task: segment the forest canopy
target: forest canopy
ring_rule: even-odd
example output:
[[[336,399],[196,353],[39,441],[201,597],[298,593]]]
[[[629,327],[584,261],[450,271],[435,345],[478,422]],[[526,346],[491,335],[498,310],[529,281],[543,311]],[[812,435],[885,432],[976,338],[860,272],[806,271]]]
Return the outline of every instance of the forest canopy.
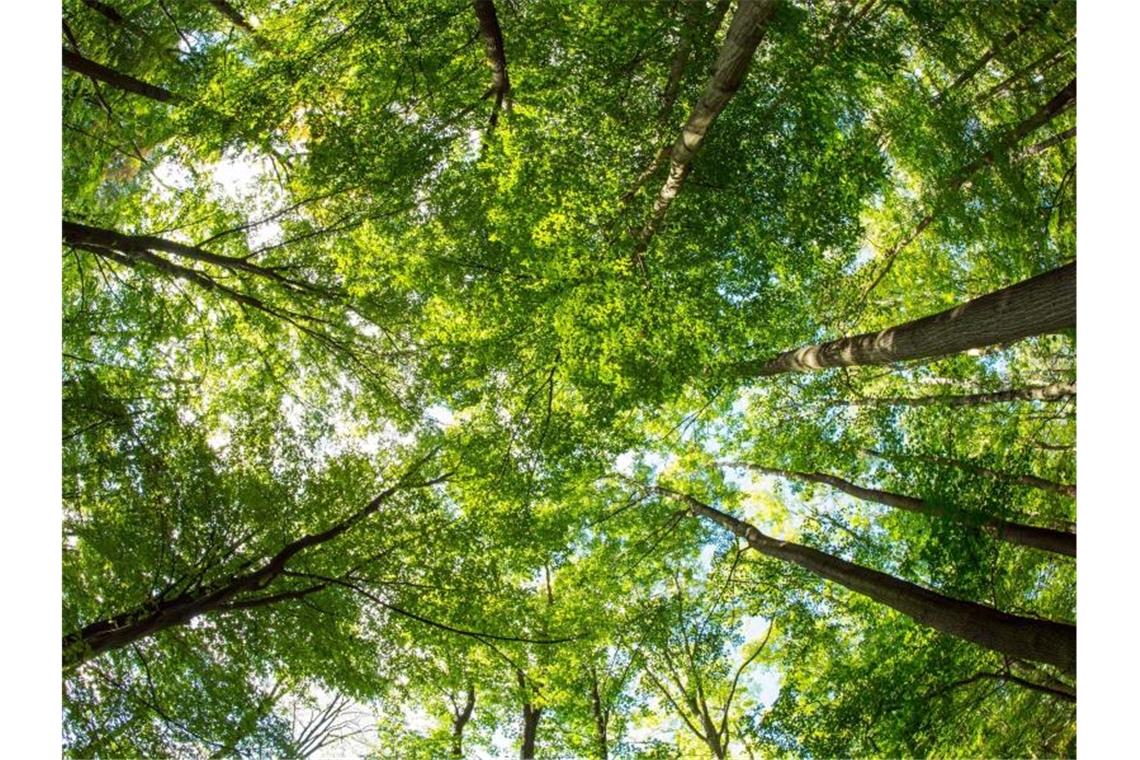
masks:
[[[1073,0],[233,0],[64,0],[62,7],[62,746],[65,757],[670,758],[711,757],[1072,757],[1076,749],[1076,8]]]

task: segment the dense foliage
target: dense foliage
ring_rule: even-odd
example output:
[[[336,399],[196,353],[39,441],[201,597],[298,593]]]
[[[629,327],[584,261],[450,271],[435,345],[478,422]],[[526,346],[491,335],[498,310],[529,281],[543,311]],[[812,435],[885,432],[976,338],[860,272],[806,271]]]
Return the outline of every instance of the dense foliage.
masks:
[[[593,757],[1074,756],[1075,748],[1075,432],[1075,334],[1063,290],[1075,253],[1075,4],[1070,0],[955,2],[939,0],[496,0],[63,0],[63,748],[68,757],[464,756]],[[915,320],[964,304],[937,334]],[[781,353],[884,329],[874,340]],[[1028,289],[981,298],[1024,281]]]

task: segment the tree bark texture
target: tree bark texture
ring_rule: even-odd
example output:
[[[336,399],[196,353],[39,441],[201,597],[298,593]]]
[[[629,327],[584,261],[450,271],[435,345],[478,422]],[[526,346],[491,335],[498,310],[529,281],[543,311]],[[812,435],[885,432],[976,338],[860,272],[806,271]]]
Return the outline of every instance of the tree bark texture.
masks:
[[[915,397],[876,397],[836,401],[835,405],[901,406],[912,407],[937,406],[952,406],[969,407],[1000,403],[1023,401],[1033,401],[1052,402],[1069,400],[1076,398],[1076,383],[1053,383],[1042,386],[1030,386],[983,393],[956,395],[934,395]]]
[[[993,479],[1056,493],[1074,498],[1076,497],[1076,485],[1058,482],[1030,474],[1005,472],[984,466],[973,462],[928,454],[903,454],[895,455],[868,449],[867,453],[880,458],[889,459],[912,459],[967,470]]]
[[[492,87],[490,92],[495,94],[495,101],[490,118],[490,124],[493,128],[498,122],[499,112],[506,106],[509,110],[510,86],[502,32],[492,0],[474,0],[474,9],[484,41],[486,56],[492,68]]]
[[[452,734],[452,757],[457,758],[463,758],[462,740],[464,728],[472,715],[475,703],[475,690],[473,684],[469,684],[467,689],[466,700],[463,708],[455,714],[454,718]]]
[[[1001,343],[1009,343],[1031,336],[1058,332],[1076,326],[1076,263],[1071,263],[945,311],[875,333],[869,333],[787,351],[771,359],[745,362],[738,365],[739,374],[746,377],[760,377],[838,367],[888,364],[893,362],[942,356]]]
[[[691,168],[692,162],[712,125],[739,88],[749,67],[756,48],[763,37],[766,24],[775,11],[776,0],[740,0],[714,65],[714,70],[703,94],[691,113],[680,135],[671,148],[669,173],[654,203],[649,219],[637,236],[633,258],[636,265],[642,266],[642,255],[662,221],[669,207],[678,195]]]
[[[693,515],[710,520],[747,541],[752,548],[764,555],[791,563],[892,608],[934,629],[1011,657],[1054,665],[1067,673],[1074,673],[1076,668],[1076,627],[1070,624],[1013,615],[985,605],[949,597],[879,571],[864,567],[800,544],[775,539],[762,533],[753,526],[703,503],[689,495],[658,487],[660,492],[685,502]]]
[[[427,487],[443,481],[447,476],[415,484],[406,482],[407,477],[420,469],[428,459],[420,459],[396,484],[382,492],[360,509],[322,532],[306,535],[287,544],[257,569],[190,589],[170,598],[152,598],[139,607],[107,619],[95,622],[64,636],[62,640],[64,669],[73,668],[106,652],[123,647],[172,627],[187,624],[196,617],[216,611],[257,607],[299,598],[324,588],[325,584],[321,583],[303,588],[248,597],[244,595],[262,591],[286,572],[289,561],[306,550],[333,540],[379,510],[400,489]]]
[[[825,484],[861,500],[880,504],[902,510],[967,524],[972,524],[968,517],[924,500],[907,495],[863,487],[844,479],[826,473],[793,471],[766,467],[744,462],[732,462],[731,465],[781,477]],[[983,518],[977,526],[1001,541],[1072,557],[1076,557],[1076,537],[1074,533],[1029,525],[993,518]]]
[[[596,737],[598,745],[598,760],[608,760],[608,710],[603,707],[595,668],[591,665],[590,672],[592,705],[596,731]]]
[[[1033,16],[1018,28],[1010,31],[965,70],[944,90],[936,97],[936,101],[942,100],[946,95],[969,81],[998,54],[1008,47],[1046,16],[1055,4],[1055,0],[1043,6]]]
[[[160,102],[167,103],[176,100],[176,96],[164,88],[150,84],[97,63],[63,47],[63,67],[104,83],[120,90],[142,96]]]

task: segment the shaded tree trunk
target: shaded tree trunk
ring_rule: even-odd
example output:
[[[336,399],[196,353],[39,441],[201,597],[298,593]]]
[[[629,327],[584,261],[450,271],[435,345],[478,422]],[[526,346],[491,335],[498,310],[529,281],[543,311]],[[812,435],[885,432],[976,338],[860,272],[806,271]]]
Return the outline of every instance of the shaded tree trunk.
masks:
[[[608,727],[609,711],[603,708],[596,671],[591,663],[590,671],[592,704],[598,747],[598,759],[603,760],[608,760]]]
[[[160,102],[167,103],[177,100],[176,96],[164,88],[150,84],[97,63],[63,47],[62,55],[64,67],[120,90],[142,96]]]
[[[860,486],[844,479],[826,473],[793,471],[765,467],[745,462],[732,462],[728,464],[786,478],[825,484],[859,499],[880,504],[902,510],[967,524],[974,524],[967,516],[915,497]],[[1068,532],[1017,523],[994,518],[983,518],[977,525],[999,540],[1014,544],[1072,557],[1076,557],[1076,534]]]
[[[323,582],[275,593],[257,594],[286,573],[289,561],[306,550],[333,540],[376,512],[399,490],[426,487],[446,480],[446,475],[421,483],[408,483],[407,478],[419,470],[427,461],[427,456],[414,464],[396,484],[382,492],[362,508],[322,532],[306,535],[287,544],[257,569],[207,584],[196,586],[168,599],[161,594],[135,609],[88,625],[77,631],[64,635],[62,641],[64,669],[73,668],[106,652],[123,647],[172,627],[187,624],[196,617],[213,612],[255,608],[301,598],[326,587],[328,583]]]
[[[1027,65],[1016,70],[1003,80],[984,93],[978,100],[978,104],[982,105],[1010,88],[1029,72],[1034,71],[1041,67],[1039,73],[1043,73],[1067,56],[1069,47],[1076,39],[1071,37],[1061,48],[1053,49],[1045,53]]]
[[[994,147],[961,169],[950,182],[955,187],[963,185],[973,173],[985,165],[992,164],[997,154],[1002,150],[1016,143],[1035,130],[1075,105],[1077,84],[1075,77],[1046,104],[1040,108],[1032,115],[1007,132]]]
[[[756,48],[763,37],[766,24],[775,11],[776,0],[740,0],[724,41],[718,53],[711,79],[670,151],[670,165],[667,179],[659,192],[648,220],[637,236],[632,260],[636,267],[644,270],[643,254],[670,206],[680,191],[691,168],[692,161],[703,144],[707,132],[739,88],[747,71]]]
[[[222,15],[236,26],[251,34],[255,33],[255,30],[238,10],[225,0],[209,0],[210,4]]]
[[[1076,96],[1076,80],[1074,79],[1056,96],[1032,115],[1004,134],[991,149],[978,158],[961,168],[948,182],[948,187],[952,190],[956,190],[966,185],[973,174],[983,167],[992,163],[999,152],[1015,144],[1031,132],[1047,123],[1074,104]],[[886,265],[863,292],[860,300],[861,304],[884,278],[891,269],[897,256],[933,222],[936,214],[935,210],[929,210],[891,249],[886,255]]]
[[[505,107],[509,110],[510,84],[504,47],[504,41],[493,0],[474,0],[474,9],[484,41],[487,59],[493,69],[492,86],[487,95],[495,94],[495,102],[490,117],[490,124],[492,128],[498,123],[499,112]]]
[[[462,742],[464,729],[470,718],[473,712],[475,701],[475,690],[473,684],[469,684],[467,689],[466,702],[461,710],[455,713],[452,730],[452,757],[457,758],[463,758],[463,753]]]
[[[520,690],[523,695],[523,723],[522,740],[520,748],[520,754],[521,760],[534,760],[538,725],[541,718],[542,708],[533,706],[531,699],[526,677],[520,669],[516,674]]]
[[[1056,493],[1075,498],[1077,485],[1057,482],[1030,474],[1008,473],[972,462],[927,454],[891,454],[869,449],[865,452],[876,457],[890,460],[911,459],[954,467],[1006,482]]]
[[[1074,126],[1030,146],[1019,154],[1019,158],[1025,158],[1042,152],[1053,146],[1071,139],[1076,136],[1076,127]]]
[[[909,407],[938,406],[953,406],[968,407],[1018,401],[1037,401],[1050,402],[1070,400],[1076,397],[1076,383],[1054,383],[1042,386],[1031,386],[984,393],[957,395],[936,395],[916,397],[877,397],[834,401],[831,405],[905,406]]]
[[[945,311],[875,333],[869,333],[788,351],[768,360],[741,362],[736,368],[743,377],[765,377],[790,372],[803,372],[835,367],[888,364],[893,362],[942,356],[1001,343],[1010,343],[1030,336],[1058,332],[1076,325],[1076,264],[1072,263]]]
[[[686,503],[691,513],[715,523],[744,539],[759,553],[791,563],[892,608],[931,628],[1012,657],[1051,664],[1070,674],[1076,670],[1076,627],[1070,624],[1012,615],[982,604],[952,598],[884,573],[849,562],[804,545],[775,539],[762,533],[753,526],[703,503],[687,494],[657,486],[659,492]]]
[[[1018,28],[1010,31],[965,70],[944,90],[935,98],[936,102],[944,99],[947,94],[968,82],[999,53],[1012,44],[1026,32],[1032,28],[1049,13],[1057,0],[1053,0],[1041,8],[1028,20]]]
[[[62,240],[68,244],[81,246],[90,245],[107,249],[113,249],[129,255],[135,255],[156,251],[160,251],[196,261],[212,264],[234,271],[241,271],[275,281],[288,289],[300,292],[319,293],[320,289],[306,282],[285,277],[276,268],[257,265],[244,258],[214,254],[199,247],[148,235],[127,235],[113,230],[91,226],[65,220],[62,224]]]

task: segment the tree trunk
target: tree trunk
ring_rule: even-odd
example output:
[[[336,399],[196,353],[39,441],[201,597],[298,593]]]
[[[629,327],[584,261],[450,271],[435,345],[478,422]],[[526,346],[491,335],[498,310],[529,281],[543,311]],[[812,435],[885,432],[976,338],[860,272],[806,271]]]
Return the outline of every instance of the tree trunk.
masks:
[[[1044,151],[1053,146],[1068,140],[1076,136],[1076,127],[1074,126],[1032,145],[1027,148],[1018,155],[1019,158],[1026,158]]]
[[[657,197],[648,221],[637,236],[633,258],[635,265],[643,269],[642,255],[663,219],[669,207],[677,196],[691,168],[692,161],[702,145],[708,131],[740,86],[746,73],[755,50],[764,35],[766,24],[775,11],[776,0],[740,0],[714,65],[714,72],[704,92],[670,151],[670,164],[668,176]]]
[[[1023,34],[1030,29],[1050,11],[1056,0],[1043,7],[1019,28],[1012,30],[1004,36],[969,67],[965,70],[944,90],[935,98],[936,102],[941,100],[950,92],[963,85],[971,79],[1000,52],[1016,41]]]
[[[999,403],[1022,401],[1038,401],[1049,402],[1069,400],[1076,397],[1076,383],[1054,383],[1043,386],[1030,386],[985,393],[958,395],[936,395],[916,397],[879,397],[835,401],[832,405],[903,406],[912,407],[935,406],[953,406],[968,407]]]
[[[590,671],[592,704],[598,745],[598,760],[608,760],[608,741],[607,732],[609,715],[607,710],[603,708],[600,693],[596,670],[591,663]]]
[[[62,240],[68,244],[80,246],[91,245],[101,248],[117,250],[129,256],[135,256],[153,251],[160,251],[181,257],[222,267],[234,271],[242,271],[274,281],[290,290],[315,294],[321,293],[321,289],[307,282],[286,277],[275,268],[257,265],[244,258],[214,254],[199,247],[148,235],[129,235],[108,229],[90,226],[64,220],[62,224]]]
[[[809,547],[769,537],[747,523],[713,508],[686,494],[659,487],[658,491],[685,502],[694,516],[704,517],[745,539],[751,547],[762,554],[791,563],[892,608],[934,629],[1011,657],[1054,665],[1067,673],[1074,673],[1076,668],[1076,627],[1070,624],[1012,615],[982,604],[952,598],[881,572],[852,563]]]
[[[97,63],[63,47],[63,67],[105,83],[120,90],[166,103],[178,99],[171,92]]]
[[[276,593],[240,598],[247,593],[261,591],[284,574],[290,560],[306,550],[333,540],[376,512],[399,490],[426,487],[446,480],[446,475],[421,483],[408,483],[407,478],[419,470],[429,459],[431,455],[417,461],[396,484],[382,492],[362,508],[320,533],[306,535],[287,544],[258,569],[188,590],[168,600],[159,596],[130,611],[88,625],[62,637],[63,668],[73,668],[108,651],[120,648],[172,627],[186,624],[198,616],[221,610],[253,608],[299,598],[325,588],[327,584],[323,583]]]
[[[1074,498],[1076,497],[1076,485],[1057,482],[1030,474],[1009,473],[993,469],[973,462],[926,454],[891,454],[869,449],[865,453],[884,459],[912,459],[959,468],[994,479],[1060,494]]]
[[[999,151],[1016,143],[1026,136],[1075,104],[1076,100],[1076,79],[1074,78],[1046,104],[1003,136],[996,145],[984,154],[962,168],[951,181],[951,186],[958,187],[966,183],[969,177],[984,165],[992,164]]]
[[[1028,73],[1042,67],[1037,73],[1042,74],[1062,60],[1069,54],[1068,48],[1076,39],[1072,38],[1061,47],[1048,51],[1027,65],[1016,70],[1003,80],[983,94],[977,101],[978,105],[983,105],[998,95],[1006,91]]]
[[[835,367],[888,364],[893,362],[942,356],[1001,343],[1010,343],[1030,336],[1058,332],[1076,325],[1076,263],[1071,263],[1059,268],[973,300],[948,310],[875,333],[868,333],[784,352],[772,359],[743,362],[737,365],[739,373],[746,377],[765,377],[790,372],[803,372]]]
[[[474,0],[474,9],[484,41],[487,59],[491,66],[493,72],[491,93],[495,93],[495,101],[490,118],[490,124],[493,128],[498,122],[498,114],[505,104],[509,110],[510,84],[504,48],[504,41],[493,0]]]
[[[744,462],[732,462],[728,464],[782,477],[825,484],[862,500],[881,504],[898,509],[967,524],[972,524],[968,517],[915,497],[860,486],[844,479],[824,473],[792,471],[766,467]],[[985,518],[978,526],[998,539],[1006,542],[1072,557],[1076,557],[1076,537],[1074,533],[1016,523],[994,518]]]
[[[541,717],[542,709],[534,707],[528,702],[523,704],[523,730],[522,743],[520,749],[520,757],[524,760],[534,760],[538,724]]]
[[[209,0],[210,4],[222,15],[236,26],[251,34],[255,33],[255,30],[236,8],[225,0]]]
[[[463,758],[462,739],[464,729],[472,714],[475,702],[475,692],[473,683],[468,685],[466,702],[462,710],[455,714],[455,719],[453,723],[452,740],[452,757],[457,758]]]

